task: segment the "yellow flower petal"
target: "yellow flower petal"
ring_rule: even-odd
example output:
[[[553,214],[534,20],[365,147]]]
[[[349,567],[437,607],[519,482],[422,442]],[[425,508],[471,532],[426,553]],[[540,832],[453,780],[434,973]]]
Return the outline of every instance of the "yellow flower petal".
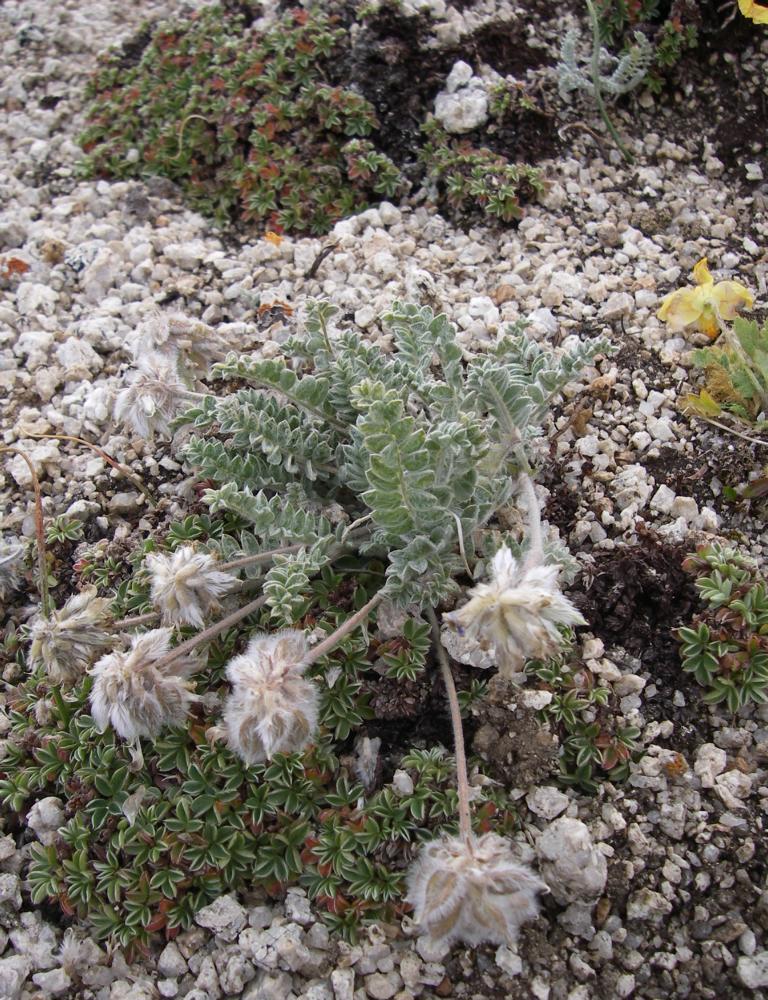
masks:
[[[713,284],[713,279],[709,270],[708,265],[707,258],[701,258],[693,268],[693,273],[694,281],[699,285]]]
[[[751,19],[755,23],[768,24],[768,7],[761,3],[756,2],[756,0],[738,0],[740,10],[743,15]]]
[[[701,313],[696,322],[697,328],[711,339],[715,339],[718,335],[720,331],[720,326],[715,312],[711,306],[707,306]]]
[[[665,296],[657,312],[657,318],[666,323],[673,332],[678,332],[690,325],[697,322],[702,312],[703,304],[697,294],[697,289],[686,288],[677,290]]]
[[[677,290],[667,295],[662,301],[656,316],[668,325],[672,332],[679,332],[693,324],[713,340],[719,334],[721,320],[732,321],[742,308],[752,309],[753,299],[748,289],[739,282],[729,280],[715,283],[708,267],[707,259],[702,257],[693,268],[693,276],[696,286]]]
[[[741,308],[751,309],[753,305],[753,297],[747,288],[739,282],[728,280],[717,283],[712,291],[712,298],[716,301],[721,317],[728,320],[734,319]]]

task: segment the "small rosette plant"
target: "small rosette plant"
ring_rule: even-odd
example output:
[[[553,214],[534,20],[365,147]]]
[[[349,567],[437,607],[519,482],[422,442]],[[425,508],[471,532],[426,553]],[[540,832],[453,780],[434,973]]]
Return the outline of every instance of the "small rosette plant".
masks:
[[[760,705],[768,702],[768,586],[753,563],[735,551],[718,545],[705,546],[685,561],[685,568],[697,576],[696,587],[706,607],[691,624],[677,630],[683,669],[692,674],[700,685],[705,688],[704,701],[711,704],[724,704],[732,714],[751,703]]]

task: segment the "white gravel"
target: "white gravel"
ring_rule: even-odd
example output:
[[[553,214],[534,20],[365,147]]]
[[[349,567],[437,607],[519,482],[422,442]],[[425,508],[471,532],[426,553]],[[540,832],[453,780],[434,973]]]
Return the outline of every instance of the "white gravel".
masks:
[[[376,317],[396,298],[416,300],[446,311],[468,353],[494,343],[507,324],[527,317],[531,336],[558,343],[583,330],[607,335],[622,349],[571,390],[553,418],[554,458],[579,501],[566,540],[587,565],[592,554],[634,541],[647,526],[674,540],[738,530],[761,559],[768,543],[762,524],[722,502],[717,468],[744,458],[743,443],[688,421],[675,404],[690,387],[690,342],[669,334],[654,316],[661,296],[679,283],[701,255],[721,274],[740,277],[765,301],[768,228],[758,171],[735,190],[724,181],[721,163],[695,139],[675,143],[649,127],[635,144],[637,165],[596,158],[577,135],[571,152],[544,166],[550,187],[517,228],[457,230],[426,202],[380,206],[338,223],[327,239],[286,239],[277,247],[256,234],[240,246],[184,205],[163,183],[78,181],[76,137],[85,120],[80,90],[98,52],[179,6],[167,0],[7,0],[2,4],[0,118],[0,260],[22,260],[28,270],[0,280],[0,424],[4,444],[25,449],[42,479],[46,514],[74,513],[105,538],[128,537],[146,500],[89,449],[41,434],[83,436],[149,480],[181,511],[179,467],[167,442],[145,443],[112,422],[112,401],[129,367],[128,345],[139,322],[164,302],[214,325],[227,323],[269,357],[289,331],[291,320],[260,323],[257,304],[285,302],[299,310],[308,297],[327,297],[355,318],[373,342],[386,342]],[[734,970],[740,995],[759,995],[768,982],[765,922],[749,927],[739,914],[745,899],[768,911],[768,893],[752,867],[768,802],[768,713],[762,710],[733,722],[712,712],[707,723],[711,742],[699,741],[679,779],[670,770],[672,720],[646,721],[647,680],[589,636],[583,656],[621,700],[620,710],[640,727],[648,752],[623,788],[606,785],[596,800],[546,787],[520,790],[524,829],[547,868],[571,862],[553,881],[566,886],[536,926],[542,950],[432,956],[407,919],[400,927],[374,928],[354,947],[331,939],[301,890],[292,889],[281,904],[260,895],[222,898],[197,914],[197,926],[136,965],[76,935],[44,922],[30,907],[20,875],[30,849],[0,839],[0,998],[72,997],[94,1000],[140,1000],[158,996],[205,1000],[241,995],[246,1000],[410,1000],[417,996],[496,997],[518,995],[574,1000],[603,996],[656,998],[658,986],[646,988],[650,968],[667,996],[715,998],[712,984]],[[34,536],[32,479],[22,458],[5,456],[0,464],[2,535]],[[478,66],[456,63],[439,112],[457,133],[484,114]],[[441,0],[406,5],[435,12],[437,39],[456,40],[466,25],[493,12],[495,4],[477,3],[461,17]],[[62,804],[48,797],[28,815],[29,835],[49,840]],[[615,879],[631,890],[623,913],[603,903],[609,865]],[[732,891],[732,908],[705,905],[709,887]],[[337,244],[314,278],[305,274],[330,240]],[[696,481],[684,473],[687,462],[704,470]]]

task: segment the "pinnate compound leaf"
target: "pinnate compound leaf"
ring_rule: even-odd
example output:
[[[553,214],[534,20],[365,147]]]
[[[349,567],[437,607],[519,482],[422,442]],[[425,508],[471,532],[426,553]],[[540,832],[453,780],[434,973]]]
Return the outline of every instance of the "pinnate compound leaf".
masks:
[[[286,542],[315,542],[319,538],[331,534],[331,528],[327,519],[286,501],[285,497],[276,495],[269,499],[262,490],[255,494],[247,486],[241,490],[233,483],[227,483],[222,488],[206,491],[203,498],[213,513],[226,510],[236,514],[252,524],[255,534],[279,539]]]
[[[357,423],[357,430],[368,453],[367,467],[365,471],[368,489],[362,494],[384,536],[393,542],[429,531],[445,520],[445,511],[435,491],[435,473],[426,443],[426,432],[412,416],[406,414],[402,400],[392,391],[373,401]]]
[[[390,563],[386,573],[387,581],[384,592],[397,606],[416,605],[421,608],[436,605],[458,589],[452,575],[460,571],[461,564],[451,549],[450,541],[439,544],[424,535],[412,539],[402,548],[390,553]]]
[[[263,589],[272,617],[282,625],[291,625],[305,611],[313,599],[308,596],[310,580],[320,572],[329,562],[329,553],[336,536],[330,535],[317,541],[314,545],[295,554],[275,557],[274,564],[265,577]]]
[[[257,448],[261,450],[270,465],[284,466],[286,471],[303,475],[309,479],[326,478],[332,473],[329,468],[337,442],[331,431],[315,423],[313,419],[293,406],[286,406],[256,390],[244,389],[221,402],[218,412],[221,433],[232,435],[232,446],[247,451]]]
[[[326,421],[333,426],[337,425],[336,415],[327,400],[328,396],[329,383],[327,378],[310,375],[300,377],[286,365],[286,361],[281,358],[276,359],[260,360],[230,354],[224,362],[214,366],[214,374],[219,374],[226,378],[243,379],[260,388],[271,389],[281,394],[298,408],[322,421]]]

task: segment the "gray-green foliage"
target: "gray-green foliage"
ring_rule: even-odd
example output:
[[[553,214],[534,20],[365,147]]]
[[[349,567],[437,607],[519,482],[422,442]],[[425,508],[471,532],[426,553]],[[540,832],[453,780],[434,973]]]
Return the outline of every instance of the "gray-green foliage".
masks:
[[[558,356],[515,332],[482,357],[464,358],[448,320],[424,308],[396,303],[383,319],[394,341],[391,353],[366,344],[352,329],[333,329],[334,307],[316,303],[309,311],[304,334],[285,343],[281,357],[269,360],[232,356],[214,369],[226,392],[208,396],[180,419],[192,432],[185,459],[209,485],[204,495],[208,513],[187,513],[160,539],[148,538],[127,561],[96,550],[81,560],[81,576],[108,592],[116,618],[149,611],[149,585],[140,563],[159,544],[171,550],[191,542],[230,561],[263,555],[238,568],[249,591],[260,588],[268,601],[241,628],[226,628],[206,643],[205,665],[194,677],[199,700],[187,723],[143,742],[143,760],[110,729],[100,733],[90,713],[91,676],[85,675],[64,691],[25,659],[23,646],[10,633],[0,650],[14,674],[32,671],[7,697],[7,735],[0,756],[0,805],[16,814],[49,795],[66,802],[66,819],[53,844],[33,846],[27,878],[33,903],[56,902],[122,947],[148,947],[155,932],[189,928],[198,909],[220,894],[256,883],[268,887],[300,881],[333,929],[352,938],[363,921],[395,922],[403,917],[401,869],[418,841],[454,827],[457,804],[453,762],[438,749],[412,750],[397,761],[414,782],[407,796],[385,787],[368,792],[351,778],[346,762],[352,734],[374,715],[373,686],[419,681],[429,665],[430,628],[415,609],[435,605],[451,592],[465,562],[492,557],[502,532],[495,513],[511,499],[515,473],[533,464],[536,442],[553,395],[608,344],[594,339]],[[409,608],[396,635],[376,634],[366,622],[308,670],[319,696],[319,725],[310,747],[247,767],[223,742],[210,742],[226,690],[226,665],[242,646],[243,630],[269,631],[285,624],[332,634],[383,587],[392,604]],[[491,819],[501,835],[516,823],[511,801],[503,788],[491,782],[479,789],[473,819],[479,830]],[[464,707],[483,692],[476,678],[459,695]],[[573,751],[585,755],[595,741]]]
[[[560,60],[557,65],[559,94],[565,101],[573,91],[581,90],[594,97],[598,88],[605,95],[616,98],[632,91],[643,82],[652,64],[654,53],[653,45],[641,31],[634,31],[635,44],[626,49],[620,56],[615,56],[600,46],[590,55],[590,59],[582,61],[577,54],[578,32],[571,30],[565,34],[561,47]],[[595,64],[599,67],[596,84],[593,69]]]
[[[521,335],[506,337],[489,353],[464,360],[449,320],[426,307],[397,303],[381,318],[392,337],[394,350],[388,354],[364,342],[353,330],[333,330],[335,307],[317,303],[310,305],[304,333],[286,342],[281,357],[267,360],[231,355],[213,370],[219,378],[248,383],[229,395],[208,398],[185,419],[207,437],[195,437],[187,448],[187,460],[219,485],[203,496],[213,512],[227,511],[246,525],[238,536],[226,535],[214,544],[228,560],[281,545],[301,542],[306,548],[281,556],[267,572],[263,587],[275,617],[289,622],[300,602],[302,585],[352,543],[357,551],[387,562],[385,594],[398,605],[432,606],[454,590],[454,577],[461,569],[460,550],[472,561],[481,529],[512,494],[515,474],[532,463],[531,444],[538,434],[553,396],[607,345],[603,340],[586,341],[557,356]],[[345,510],[344,522],[333,527],[326,515],[332,506]],[[360,521],[350,534],[344,525]]]

